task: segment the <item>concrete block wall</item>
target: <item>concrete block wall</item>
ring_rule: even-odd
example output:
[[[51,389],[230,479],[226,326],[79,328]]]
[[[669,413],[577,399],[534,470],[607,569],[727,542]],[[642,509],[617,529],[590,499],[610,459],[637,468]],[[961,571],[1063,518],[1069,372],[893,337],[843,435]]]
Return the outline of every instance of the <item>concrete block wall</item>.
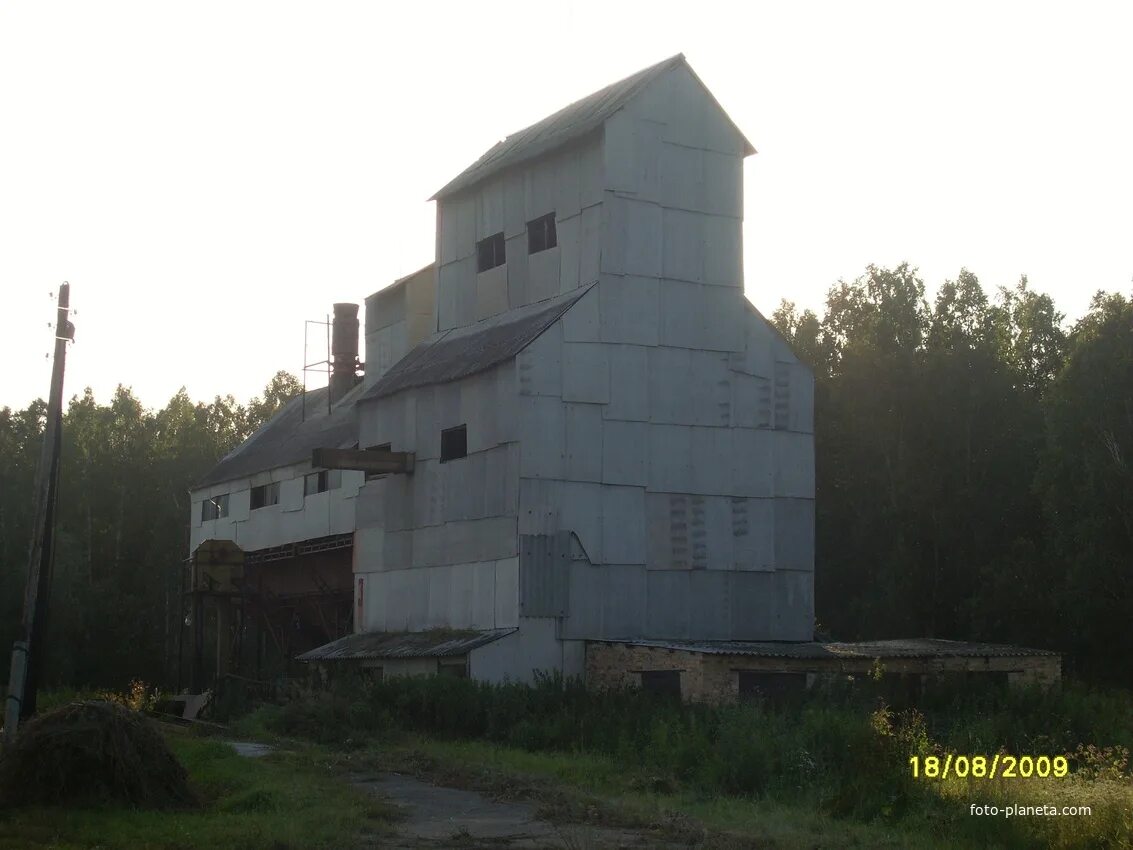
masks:
[[[464,326],[513,308],[541,301],[597,280],[599,271],[603,163],[600,137],[595,136],[475,186],[461,194],[438,202],[437,325],[439,331]],[[529,255],[526,223],[551,212],[556,216],[557,246]],[[477,242],[502,231],[505,238],[505,265],[477,273]]]

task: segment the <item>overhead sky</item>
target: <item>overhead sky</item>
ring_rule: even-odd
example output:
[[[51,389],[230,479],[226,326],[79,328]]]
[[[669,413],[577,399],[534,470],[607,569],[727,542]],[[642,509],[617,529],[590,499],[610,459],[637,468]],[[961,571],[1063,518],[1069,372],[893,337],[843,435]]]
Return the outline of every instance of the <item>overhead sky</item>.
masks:
[[[902,2],[433,2],[195,2],[6,2],[0,7],[0,405],[19,407],[47,393],[54,312],[48,293],[70,281],[78,337],[68,356],[67,397],[90,385],[104,402],[121,382],[149,406],[162,406],[183,384],[194,399],[258,394],[275,370],[301,371],[305,320],[323,318],[334,301],[353,301],[432,261],[435,211],[425,199],[502,137],[617,79],[681,51],[759,152],[745,163],[745,289],[754,304],[769,315],[783,297],[819,311],[830,284],[860,275],[868,263],[918,265],[930,291],[966,266],[992,291],[1027,274],[1033,288],[1050,293],[1071,321],[1082,314],[1096,289],[1130,292],[1133,275],[1133,4]]]

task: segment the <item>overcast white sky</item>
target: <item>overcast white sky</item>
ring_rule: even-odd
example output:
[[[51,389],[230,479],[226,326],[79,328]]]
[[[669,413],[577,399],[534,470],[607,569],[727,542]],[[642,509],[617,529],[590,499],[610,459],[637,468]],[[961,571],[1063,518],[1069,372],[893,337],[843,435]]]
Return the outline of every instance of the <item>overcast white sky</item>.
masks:
[[[963,2],[681,2],[430,3],[332,2],[55,3],[39,1],[0,4],[0,405],[19,407],[47,393],[54,312],[47,293],[69,279],[78,329],[68,360],[67,397],[90,385],[103,402],[123,382],[149,406],[162,406],[182,384],[194,398],[255,395],[278,368],[300,371],[304,320],[324,317],[333,301],[355,300],[432,261],[435,218],[425,199],[500,138],[588,93],[672,54],[682,52],[759,151],[746,164],[745,291],[768,314],[783,297],[819,310],[830,284],[859,275],[867,263],[919,265],[930,291],[967,265],[990,291],[1024,273],[1075,319],[1098,288],[1130,292],[1133,275],[1133,4]]]

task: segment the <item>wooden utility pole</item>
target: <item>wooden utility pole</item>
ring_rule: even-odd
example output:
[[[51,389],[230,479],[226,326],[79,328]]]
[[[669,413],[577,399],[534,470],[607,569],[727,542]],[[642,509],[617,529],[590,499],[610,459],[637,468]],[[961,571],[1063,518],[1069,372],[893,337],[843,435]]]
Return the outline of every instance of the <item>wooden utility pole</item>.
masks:
[[[22,638],[14,643],[5,713],[4,735],[6,744],[14,740],[19,722],[35,712],[39,672],[42,667],[43,643],[54,551],[55,502],[57,497],[61,436],[63,385],[67,343],[74,340],[74,327],[69,318],[69,284],[65,282],[59,288],[55,329],[55,348],[51,383],[41,455],[36,477],[34,498],[35,509],[22,620]]]

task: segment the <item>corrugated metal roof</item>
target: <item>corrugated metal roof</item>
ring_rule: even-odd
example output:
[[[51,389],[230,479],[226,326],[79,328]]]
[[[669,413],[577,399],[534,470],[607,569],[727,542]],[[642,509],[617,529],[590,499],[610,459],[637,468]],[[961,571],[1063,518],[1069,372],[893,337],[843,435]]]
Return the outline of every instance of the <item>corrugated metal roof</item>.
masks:
[[[870,660],[878,658],[982,657],[1051,656],[1059,654],[1052,651],[1015,646],[934,639],[903,639],[857,642],[803,642],[691,641],[643,640],[610,640],[601,642],[626,644],[711,654],[790,658],[799,659],[855,659]]]
[[[472,650],[514,633],[516,628],[478,631],[442,629],[408,633],[374,632],[350,635],[299,655],[296,660],[307,662],[320,661],[398,658],[417,658],[461,656]]]
[[[417,346],[398,362],[362,396],[361,400],[378,399],[409,388],[447,382],[471,375],[512,358],[547,329],[590,289],[591,284],[568,294],[514,309],[471,325],[439,333]]]
[[[511,134],[491,148],[468,168],[438,191],[430,200],[435,200],[450,196],[479,182],[507,168],[532,159],[580,138],[597,129],[648,84],[665,72],[679,65],[689,66],[683,54],[677,54],[573,103],[544,119],[524,129]],[[755,153],[751,144],[744,138],[746,153]]]
[[[357,432],[354,406],[362,395],[363,384],[359,383],[336,404],[328,414],[326,387],[307,392],[305,420],[303,399],[300,395],[290,401],[258,430],[226,456],[196,484],[197,488],[248,476],[258,472],[310,460],[312,449],[319,447],[349,447],[357,441]]]

